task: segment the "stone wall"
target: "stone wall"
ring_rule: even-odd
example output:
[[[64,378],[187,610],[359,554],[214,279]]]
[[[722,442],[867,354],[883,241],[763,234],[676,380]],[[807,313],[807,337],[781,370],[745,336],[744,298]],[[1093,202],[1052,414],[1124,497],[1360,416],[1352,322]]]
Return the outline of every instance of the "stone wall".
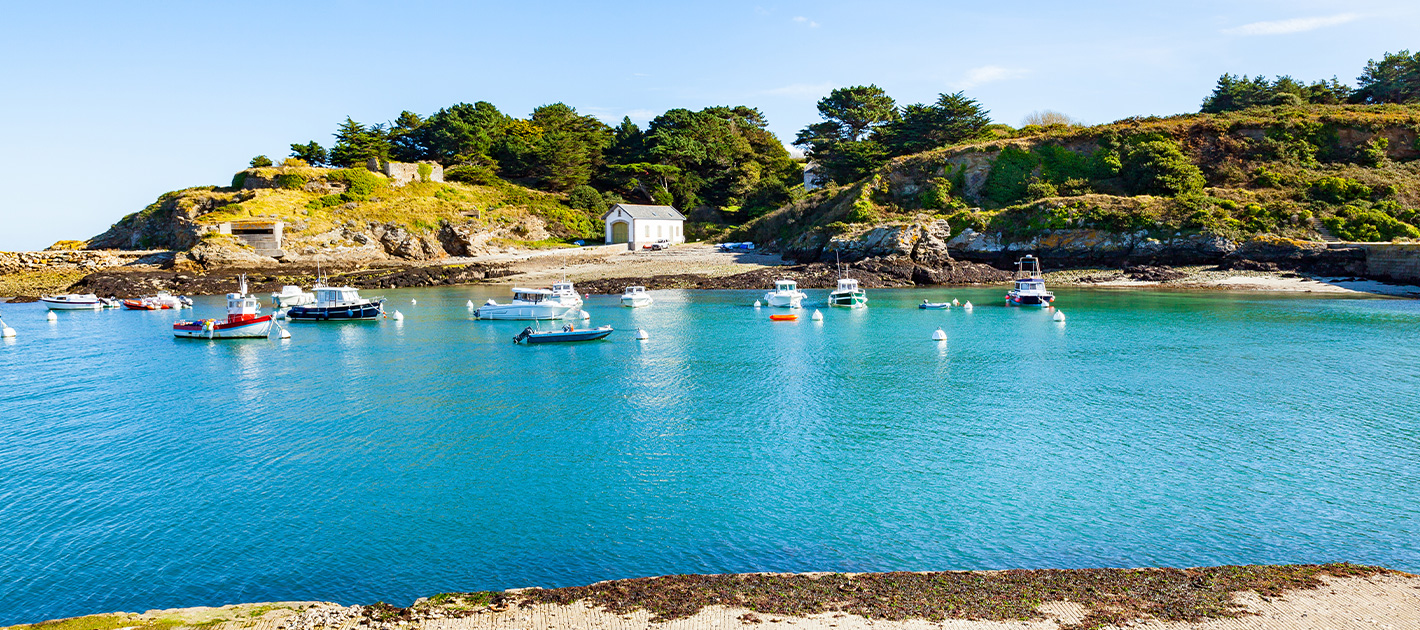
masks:
[[[377,158],[370,158],[366,165],[369,170],[381,173],[388,177],[392,186],[401,186],[416,181],[422,181],[419,171],[421,167],[427,167],[430,171],[426,181],[433,182],[444,182],[443,166],[433,162],[405,163],[382,161]]]
[[[1329,244],[1330,247],[1351,247],[1363,249],[1366,253],[1366,276],[1370,278],[1420,284],[1420,243],[1345,243],[1343,244]]]
[[[0,274],[4,274],[61,269],[75,269],[85,271],[92,271],[129,264],[162,264],[161,259],[172,259],[172,253],[165,250],[132,251],[128,250],[80,250],[70,251],[0,252]]]

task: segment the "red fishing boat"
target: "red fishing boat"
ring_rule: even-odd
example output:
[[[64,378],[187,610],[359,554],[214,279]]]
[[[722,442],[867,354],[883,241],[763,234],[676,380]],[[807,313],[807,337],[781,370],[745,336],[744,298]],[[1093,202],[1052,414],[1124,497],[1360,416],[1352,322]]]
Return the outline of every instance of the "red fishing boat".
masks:
[[[227,294],[228,314],[226,321],[212,319],[189,321],[178,321],[173,324],[174,335],[178,337],[217,339],[244,338],[267,338],[273,325],[272,315],[260,315],[261,308],[259,299],[247,293],[247,286],[244,274],[240,280],[239,292]]]

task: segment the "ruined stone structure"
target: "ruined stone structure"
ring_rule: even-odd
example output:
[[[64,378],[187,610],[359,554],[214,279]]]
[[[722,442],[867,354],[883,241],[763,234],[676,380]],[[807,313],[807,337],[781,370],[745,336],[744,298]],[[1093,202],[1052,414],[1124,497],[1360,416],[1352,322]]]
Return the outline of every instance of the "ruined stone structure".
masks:
[[[274,258],[280,258],[284,256],[282,249],[284,223],[279,220],[250,220],[246,221],[225,222],[218,225],[218,233],[232,235],[255,250],[257,254]]]
[[[405,163],[383,161],[377,158],[370,158],[366,165],[368,170],[386,175],[391,181],[391,186],[402,186],[408,183],[416,181],[444,182],[443,166],[433,162]],[[425,169],[425,173],[421,174],[421,169]]]

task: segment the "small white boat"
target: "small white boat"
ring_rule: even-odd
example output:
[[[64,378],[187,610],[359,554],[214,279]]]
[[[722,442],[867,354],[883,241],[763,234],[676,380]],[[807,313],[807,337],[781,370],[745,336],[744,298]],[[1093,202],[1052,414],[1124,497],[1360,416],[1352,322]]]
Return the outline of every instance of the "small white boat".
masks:
[[[552,293],[561,303],[579,308],[583,305],[583,300],[576,291],[572,282],[564,280],[553,284]]]
[[[795,280],[780,279],[775,282],[775,289],[765,294],[764,300],[770,307],[791,308],[800,308],[803,300],[806,296],[805,292],[798,290]]]
[[[1008,292],[1006,297],[1008,305],[1013,306],[1033,305],[1038,306],[1048,306],[1054,301],[1054,295],[1046,289],[1040,267],[1040,261],[1032,255],[1028,255],[1017,261],[1017,271],[1015,275],[1015,288]]]
[[[106,308],[106,301],[93,294],[65,294],[50,296],[41,296],[40,301],[50,310],[90,310]]]
[[[261,308],[258,298],[247,293],[246,277],[242,275],[238,292],[227,294],[228,314],[226,321],[212,319],[189,321],[179,321],[172,324],[175,337],[215,339],[250,338],[267,338],[273,325],[273,316],[260,314]]]
[[[857,279],[841,278],[837,281],[837,288],[829,296],[828,303],[832,306],[840,306],[853,308],[866,306],[867,300],[866,293],[860,287]]]
[[[299,286],[291,285],[284,285],[280,292],[272,292],[270,296],[273,307],[280,308],[309,305],[316,303],[316,297],[314,293],[303,291]]]
[[[514,288],[512,302],[505,304],[501,304],[491,299],[473,313],[476,319],[506,320],[541,320],[562,319],[581,311],[577,306],[564,302],[550,290],[538,289]]]
[[[623,306],[632,308],[650,306],[654,300],[647,292],[645,286],[630,286],[625,288],[621,301]]]
[[[919,309],[930,310],[947,310],[952,307],[952,303],[948,302],[933,303],[925,299],[918,306]]]

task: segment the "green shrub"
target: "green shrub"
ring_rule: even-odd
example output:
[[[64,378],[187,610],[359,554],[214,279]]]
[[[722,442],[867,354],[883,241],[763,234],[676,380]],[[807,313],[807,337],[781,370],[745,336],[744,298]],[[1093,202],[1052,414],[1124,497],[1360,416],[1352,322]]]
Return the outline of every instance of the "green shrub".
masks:
[[[952,238],[969,228],[977,232],[984,232],[990,224],[990,219],[981,213],[963,209],[949,215],[944,219],[948,222]]]
[[[1252,173],[1253,183],[1257,186],[1278,189],[1294,188],[1300,185],[1300,180],[1296,177],[1283,174],[1272,171],[1263,166],[1258,166]]]
[[[1365,209],[1353,206],[1348,206],[1339,211],[1337,215],[1323,219],[1324,225],[1339,238],[1350,241],[1373,242],[1389,241],[1401,238],[1415,239],[1420,237],[1420,230],[1383,212],[1372,209]]]
[[[1315,181],[1310,185],[1309,195],[1315,200],[1338,204],[1369,198],[1373,192],[1371,188],[1358,181],[1342,177],[1328,176]]]
[[[953,201],[952,196],[953,186],[950,180],[946,178],[932,178],[918,195],[919,204],[922,208],[938,210],[951,207]]]
[[[982,187],[981,196],[986,200],[999,205],[1008,205],[1026,198],[1028,181],[1035,169],[1038,161],[1034,156],[1018,147],[1011,145],[1002,150],[993,163],[990,171]]]
[[[1387,150],[1389,141],[1385,138],[1376,137],[1372,139],[1358,151],[1358,163],[1366,166],[1375,167],[1379,167],[1386,163],[1388,156]]]
[[[246,171],[241,171],[233,175],[231,187],[235,189],[240,189],[243,187],[248,174]]]
[[[432,165],[421,163],[417,167],[417,171],[420,181],[425,183],[429,182],[433,172]]]
[[[880,217],[872,201],[868,190],[864,190],[860,195],[853,203],[850,211],[845,219],[847,223],[860,224],[873,224],[880,221]]]
[[[1187,158],[1174,140],[1155,136],[1146,136],[1130,143],[1124,157],[1120,174],[1127,189],[1136,194],[1181,195],[1200,192],[1205,184],[1205,179],[1200,169]]]
[[[1065,196],[1080,196],[1092,193],[1093,188],[1089,180],[1081,178],[1068,178],[1058,186],[1058,194]]]
[[[473,185],[481,185],[488,186],[495,185],[501,181],[494,171],[487,166],[465,165],[459,165],[446,169],[444,175],[446,181],[457,182]]]
[[[851,228],[850,224],[841,221],[838,221],[827,224],[825,227],[825,231],[830,235],[836,235],[844,233],[850,230]]]
[[[387,180],[365,169],[357,168],[332,170],[326,174],[327,180],[345,183],[347,190],[342,193],[323,196],[307,203],[307,209],[318,209],[367,200],[371,193],[388,185]]]
[[[674,195],[665,189],[657,188],[652,191],[653,204],[667,206],[673,205],[674,201]]]
[[[1032,200],[1037,200],[1046,198],[1059,196],[1059,192],[1055,186],[1047,181],[1043,181],[1038,178],[1032,178],[1031,182],[1027,185],[1027,197]]]
[[[576,208],[601,212],[605,210],[606,206],[601,194],[594,188],[588,185],[583,184],[575,187],[568,193],[568,203],[571,207]]]
[[[249,165],[253,168],[260,168],[273,166],[273,161],[268,157],[264,155],[258,155],[250,160]]]
[[[282,173],[276,177],[276,183],[278,187],[291,190],[302,190],[308,180],[306,176],[298,173]]]

